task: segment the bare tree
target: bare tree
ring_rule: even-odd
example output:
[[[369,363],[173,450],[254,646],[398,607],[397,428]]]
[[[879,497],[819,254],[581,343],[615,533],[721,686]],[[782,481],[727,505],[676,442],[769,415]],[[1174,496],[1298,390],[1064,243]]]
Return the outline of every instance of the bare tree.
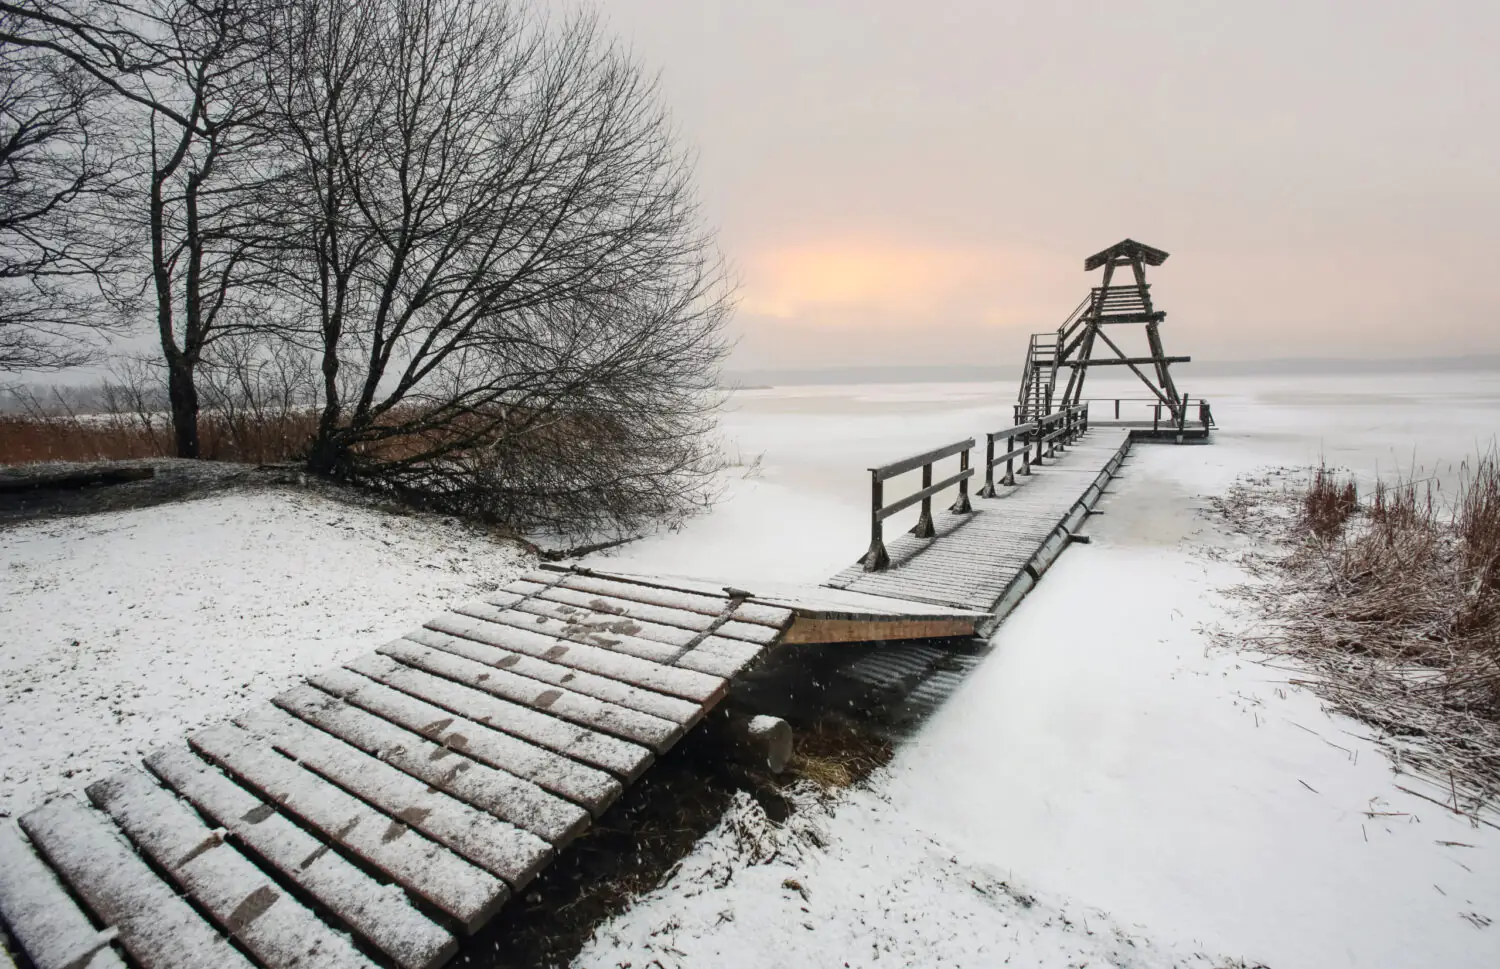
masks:
[[[300,176],[281,200],[290,222],[282,269],[321,363],[322,407],[308,466],[315,472],[375,486],[447,510],[574,530],[675,513],[699,497],[712,463],[706,433],[730,292],[708,235],[700,229],[688,169],[650,81],[584,17],[548,24],[501,0],[294,0],[282,21],[274,102],[288,151],[297,153]]]
[[[133,190],[112,210],[122,225],[136,229],[146,256],[143,274],[155,304],[154,321],[167,377],[177,455],[200,456],[198,370],[210,343],[262,325],[253,290],[262,276],[255,254],[264,247],[266,223],[256,202],[275,169],[275,159],[260,150],[269,140],[265,129],[267,32],[278,0],[27,0],[0,2],[0,10],[13,18],[0,40],[63,59],[115,96],[117,112],[134,114]]]
[[[118,159],[110,128],[101,115],[107,87],[67,59],[51,51],[0,41],[0,371],[59,369],[85,361],[93,348],[90,338],[124,321],[103,296],[119,264],[122,244],[118,234],[98,216],[97,200],[118,183]],[[0,8],[0,36],[13,32],[19,18]]]

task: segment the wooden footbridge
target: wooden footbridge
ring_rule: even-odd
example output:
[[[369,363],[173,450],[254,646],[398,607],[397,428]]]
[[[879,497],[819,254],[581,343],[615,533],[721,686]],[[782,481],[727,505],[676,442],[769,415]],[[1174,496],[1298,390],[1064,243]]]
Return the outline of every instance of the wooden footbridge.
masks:
[[[0,915],[12,954],[30,969],[250,969],[375,966],[432,969],[451,959],[465,938],[487,922],[726,696],[735,677],[773,653],[812,643],[942,639],[988,633],[1071,543],[1128,451],[1131,430],[1090,428],[1087,404],[1072,404],[1002,429],[872,469],[871,544],[864,557],[820,586],[727,587],[714,582],[602,573],[580,568],[540,569],[247,712],[146,756],[143,764],[0,824]],[[920,507],[916,528],[887,542],[883,529],[893,514]],[[909,493],[887,499],[887,490],[919,474]],[[934,482],[936,467],[956,460],[955,473]],[[12,960],[0,944],[0,969]]]

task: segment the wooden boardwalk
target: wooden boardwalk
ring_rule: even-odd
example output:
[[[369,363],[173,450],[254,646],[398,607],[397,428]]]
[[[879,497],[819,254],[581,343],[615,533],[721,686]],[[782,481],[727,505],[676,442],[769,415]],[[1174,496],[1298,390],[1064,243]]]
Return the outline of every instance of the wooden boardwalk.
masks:
[[[148,755],[141,766],[88,786],[85,801],[66,796],[0,825],[0,921],[36,969],[398,966],[431,969],[451,958],[462,938],[487,922],[726,695],[731,680],[777,642],[834,637],[971,634],[984,613],[814,589],[779,588],[763,597],[720,587],[557,569],[533,572],[339,668],[325,671],[263,705]]]
[[[869,572],[861,562],[853,563],[826,582],[829,588],[993,613],[986,626],[993,626],[1040,577],[1077,530],[1122,460],[1131,440],[1128,430],[1092,428],[1052,458],[1031,465],[1031,474],[1015,474],[1015,485],[996,484],[996,497],[971,499],[971,512],[936,512],[932,517],[934,536],[926,539],[909,533],[887,543],[890,567]]]
[[[336,669],[325,670],[267,703],[148,755],[140,766],[88,786],[85,800],[66,796],[0,825],[0,922],[35,969],[250,969],[387,966],[434,969],[456,953],[460,940],[486,923],[727,695],[732,679],[777,645],[967,636],[992,627],[1059,554],[1125,454],[1127,432],[1093,430],[963,512],[932,515],[933,537],[904,536],[891,542],[884,572],[853,565],[816,589],[768,583],[754,592],[703,582],[560,569],[535,571]],[[851,674],[877,679],[909,676],[909,664],[871,661]],[[915,645],[910,659],[926,670],[939,654],[936,646]]]

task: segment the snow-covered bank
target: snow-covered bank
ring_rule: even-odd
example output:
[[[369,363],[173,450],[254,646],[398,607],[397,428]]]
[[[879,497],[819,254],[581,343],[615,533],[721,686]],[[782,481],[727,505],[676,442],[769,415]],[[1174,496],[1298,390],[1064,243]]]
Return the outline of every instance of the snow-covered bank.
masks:
[[[1352,719],[1324,713],[1316,696],[1285,681],[1298,675],[1212,650],[1204,627],[1231,619],[1222,591],[1245,579],[1243,571],[1202,551],[1233,544],[1200,505],[1177,490],[1178,465],[1196,452],[1141,446],[1088,527],[1093,543],[1071,549],[995,636],[993,653],[893,764],[889,796],[898,808],[953,842],[971,862],[995,865],[1033,886],[1096,904],[1165,936],[1282,968],[1500,965],[1500,891],[1500,833],[1398,790],[1389,762]]]
[[[1235,963],[1186,950],[1158,946],[1138,928],[1122,926],[1102,911],[1030,891],[1007,881],[1003,871],[973,862],[911,824],[908,818],[872,790],[851,791],[830,808],[806,802],[782,831],[773,827],[749,795],[742,795],[717,828],[705,837],[664,888],[600,931],[573,964],[591,969],[617,969],[622,966],[739,967],[928,966],[1019,966],[1043,969],[1103,965],[1140,969],[1221,969]]]
[[[1153,941],[1162,960],[1217,952],[1278,968],[1500,966],[1500,833],[1397,790],[1388,762],[1354,721],[1324,714],[1316,696],[1285,681],[1292,675],[1212,650],[1203,627],[1232,618],[1224,591],[1247,578],[1225,555],[1238,542],[1209,514],[1207,497],[1265,466],[1345,465],[1366,478],[1379,471],[1440,468],[1491,445],[1500,416],[1500,374],[1466,374],[1182,380],[1184,388],[1211,398],[1222,429],[1208,447],[1141,446],[1089,525],[1094,544],[1071,548],[995,636],[994,649],[947,705],[907,743],[871,793],[854,795],[828,822],[829,849],[806,863],[841,901],[819,910],[780,886],[786,875],[743,865],[724,886],[704,889],[698,872],[724,853],[712,837],[653,897],[602,928],[580,965],[891,965],[1080,964],[1134,965],[1114,950],[1069,950],[1073,937],[1009,932],[957,890],[971,871],[986,872],[1058,909],[1094,906]],[[1011,387],[934,385],[881,388],[794,388],[746,393],[728,423],[745,453],[765,452],[762,474],[705,519],[616,553],[662,570],[713,574],[695,549],[711,533],[741,578],[821,578],[860,553],[868,466],[1006,422]],[[1139,393],[1099,381],[1092,394]],[[878,962],[865,936],[890,941]],[[777,568],[777,549],[805,550]]]
[[[38,522],[0,530],[0,557],[6,578],[0,606],[0,814],[17,813],[56,792],[74,790],[139,758],[141,753],[190,729],[228,716],[287,687],[299,676],[367,651],[430,617],[446,605],[515,575],[524,563],[518,547],[451,522],[423,516],[396,516],[289,490],[258,490],[136,510]]]

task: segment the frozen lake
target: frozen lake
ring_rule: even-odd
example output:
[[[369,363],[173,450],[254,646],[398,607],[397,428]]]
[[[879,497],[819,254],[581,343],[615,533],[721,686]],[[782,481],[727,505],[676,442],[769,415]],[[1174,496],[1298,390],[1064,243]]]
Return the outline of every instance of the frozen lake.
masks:
[[[761,458],[759,469],[730,476],[725,500],[709,515],[688,523],[681,531],[635,544],[594,560],[625,568],[749,580],[757,577],[819,582],[861,555],[868,543],[869,467],[972,435],[982,456],[983,433],[1010,425],[1015,385],[992,383],[786,386],[740,391],[730,397],[720,424],[729,455],[744,463]],[[1321,460],[1351,469],[1367,480],[1377,474],[1446,472],[1467,456],[1492,448],[1500,422],[1500,372],[1215,378],[1193,379],[1183,367],[1179,389],[1210,401],[1220,428],[1213,447],[1188,449],[1173,456],[1173,486],[1211,492],[1258,466],[1311,466]],[[1090,398],[1141,398],[1144,389],[1132,380],[1089,378]],[[1123,403],[1122,418],[1149,419],[1146,403]],[[891,534],[915,521],[913,510],[887,524]],[[1113,401],[1091,405],[1096,418],[1113,414]]]

